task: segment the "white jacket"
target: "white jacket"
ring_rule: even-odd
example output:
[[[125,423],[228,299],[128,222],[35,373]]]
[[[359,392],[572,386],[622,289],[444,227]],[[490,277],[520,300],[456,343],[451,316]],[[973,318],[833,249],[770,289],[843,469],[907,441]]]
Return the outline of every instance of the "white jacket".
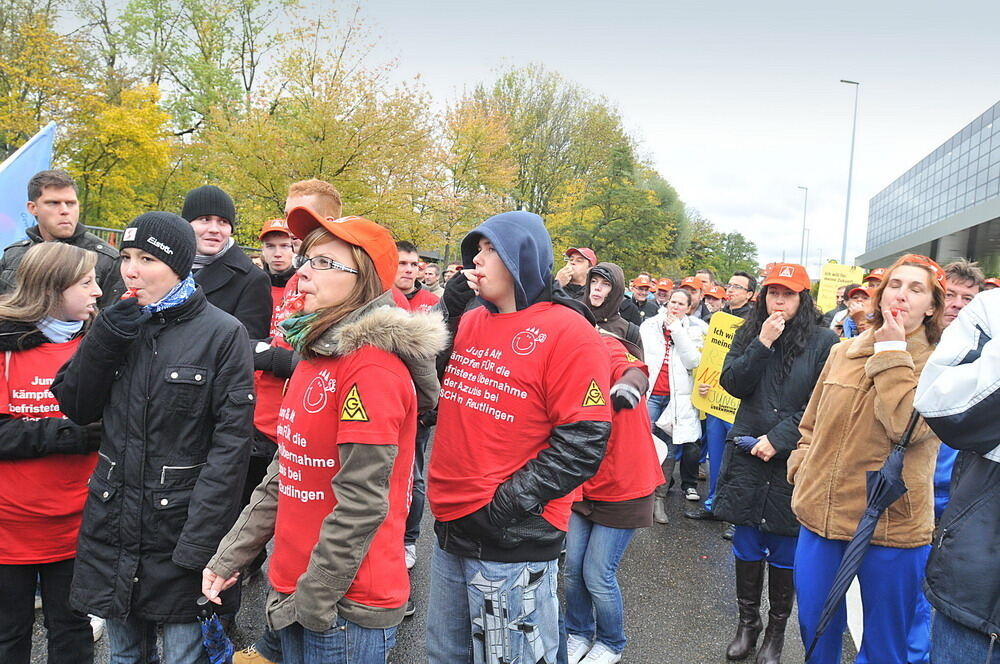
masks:
[[[670,401],[655,425],[672,437],[674,444],[693,443],[701,438],[701,429],[698,412],[691,403],[693,384],[693,372],[700,362],[703,343],[708,327],[702,320],[691,316],[685,316],[675,321],[670,327],[672,342],[669,359]],[[651,394],[666,354],[666,345],[663,333],[665,314],[662,310],[659,314],[641,324],[640,329],[645,361],[649,369],[650,383],[648,394]]]

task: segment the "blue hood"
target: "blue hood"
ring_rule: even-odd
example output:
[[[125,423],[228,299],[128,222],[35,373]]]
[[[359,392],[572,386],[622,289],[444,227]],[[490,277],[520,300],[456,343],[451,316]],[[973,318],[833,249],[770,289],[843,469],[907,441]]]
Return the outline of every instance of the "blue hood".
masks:
[[[477,253],[480,237],[490,241],[504,264],[513,276],[515,287],[516,309],[520,310],[549,297],[551,290],[553,258],[551,239],[540,216],[526,211],[512,211],[493,216],[471,231],[462,241],[461,251],[464,267],[473,268],[472,260]],[[495,312],[495,307],[486,301],[486,307]]]

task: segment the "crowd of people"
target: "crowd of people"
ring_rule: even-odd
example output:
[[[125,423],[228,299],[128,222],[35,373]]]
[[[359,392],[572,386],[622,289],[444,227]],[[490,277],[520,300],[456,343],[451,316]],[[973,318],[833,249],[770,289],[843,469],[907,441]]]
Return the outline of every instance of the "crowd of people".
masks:
[[[1000,446],[992,414],[1000,395],[1000,296],[976,264],[961,258],[945,265],[911,253],[839,290],[834,310],[820,312],[805,267],[781,262],[719,282],[708,268],[675,280],[642,272],[629,281],[621,268],[585,247],[568,248],[559,267],[542,217],[515,210],[487,218],[462,240],[459,263],[424,262],[419,248],[365,217],[345,216],[337,188],[317,179],[291,184],[282,218],[263,221],[254,257],[235,244],[236,203],[211,184],[189,191],[179,212],[149,211],[132,220],[113,244],[80,226],[75,182],[62,171],[42,171],[29,182],[27,209],[38,221],[0,260],[0,541],[0,663],[28,664],[36,602],[44,615],[50,664],[90,664],[101,632],[116,663],[208,664],[201,623],[207,601],[224,624],[231,624],[241,603],[241,582],[267,570],[266,630],[232,661],[242,664],[387,663],[399,623],[416,612],[409,581],[426,508],[434,521],[426,642],[432,664],[614,664],[626,649],[626,614],[616,573],[639,529],[669,527],[672,486],[693,504],[684,518],[730,523],[738,620],[725,658],[778,664],[796,602],[799,631],[814,664],[839,664],[847,614],[842,601],[825,631],[818,624],[838,567],[866,509],[868,478],[899,448],[907,491],[878,518],[857,575],[865,609],[857,662],[887,664],[1000,663]],[[722,364],[718,388],[697,378],[706,339],[720,312],[741,319]],[[741,400],[732,421],[695,405],[715,388]],[[767,621],[760,615],[766,580]]]

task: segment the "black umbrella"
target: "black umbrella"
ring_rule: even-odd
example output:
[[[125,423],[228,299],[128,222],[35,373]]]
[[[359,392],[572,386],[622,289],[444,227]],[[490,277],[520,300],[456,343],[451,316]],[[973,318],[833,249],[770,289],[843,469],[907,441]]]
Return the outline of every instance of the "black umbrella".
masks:
[[[203,596],[196,601],[201,608],[199,619],[203,637],[203,644],[209,659],[210,664],[231,664],[235,649],[233,644],[227,635],[219,617],[207,598]]]
[[[817,628],[806,654],[806,662],[808,662],[819,640],[845,596],[861,565],[862,560],[869,545],[879,519],[884,511],[907,491],[902,475],[904,454],[920,414],[914,410],[900,440],[891,451],[881,469],[877,471],[867,471],[867,504],[854,535],[846,548],[823,606]]]

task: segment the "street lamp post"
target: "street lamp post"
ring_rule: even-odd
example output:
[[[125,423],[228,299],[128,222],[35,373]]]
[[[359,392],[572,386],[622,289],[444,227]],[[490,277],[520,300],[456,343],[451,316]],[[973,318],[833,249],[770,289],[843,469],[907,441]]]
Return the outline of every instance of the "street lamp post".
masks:
[[[849,84],[855,86],[855,98],[850,155],[846,202],[845,217],[841,258],[841,263],[846,265],[846,253],[848,233],[848,226],[852,179],[855,142],[858,105],[858,98],[860,83],[855,81],[841,79],[841,83]]]
[[[800,264],[805,265],[805,262],[807,255],[805,240],[806,236],[806,220],[808,196],[808,187],[802,186],[798,186],[798,188],[804,191],[803,215],[802,230],[800,244]]]

